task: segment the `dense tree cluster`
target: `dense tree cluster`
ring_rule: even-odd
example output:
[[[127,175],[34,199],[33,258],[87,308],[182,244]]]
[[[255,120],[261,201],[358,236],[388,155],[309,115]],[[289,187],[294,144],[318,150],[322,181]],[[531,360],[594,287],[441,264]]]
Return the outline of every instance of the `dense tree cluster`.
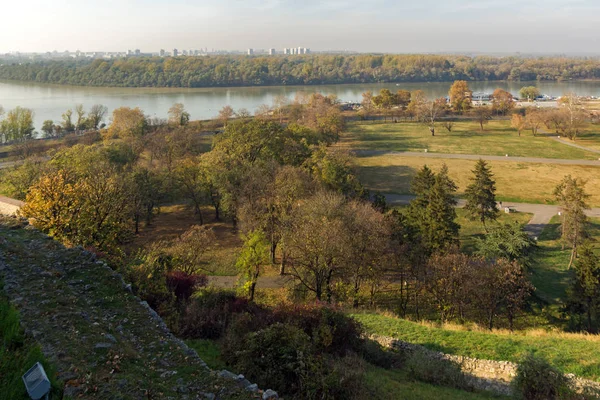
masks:
[[[600,63],[597,59],[546,57],[534,58],[481,56],[477,57],[432,55],[310,55],[299,57],[268,57],[222,56],[166,58],[126,58],[111,60],[72,60],[28,62],[0,61],[0,78],[29,81],[91,86],[166,87],[258,86],[274,85],[399,82],[450,82],[456,80],[503,80],[524,81],[543,80],[600,79]]]

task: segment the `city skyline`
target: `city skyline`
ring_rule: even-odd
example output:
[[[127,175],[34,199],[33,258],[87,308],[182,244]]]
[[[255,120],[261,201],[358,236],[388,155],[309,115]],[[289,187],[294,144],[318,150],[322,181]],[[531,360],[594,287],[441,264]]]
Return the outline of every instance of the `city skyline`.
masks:
[[[387,0],[376,0],[369,2],[327,0],[319,2],[311,0],[297,4],[288,0],[226,0],[217,4],[203,0],[193,3],[183,0],[166,1],[162,0],[108,0],[99,5],[72,3],[66,0],[50,2],[34,0],[25,4],[14,2],[2,8],[4,14],[10,16],[0,27],[0,34],[4,39],[0,45],[0,52],[45,52],[55,50],[110,51],[132,49],[148,49],[154,52],[175,47],[183,49],[209,48],[245,51],[249,48],[278,49],[299,45],[319,51],[330,50],[351,50],[359,52],[384,52],[397,53],[420,52],[537,52],[556,53],[591,52],[597,36],[594,17],[600,9],[600,5],[590,0],[565,1],[517,0],[453,0],[442,2],[438,0],[425,0],[415,4],[400,4]]]

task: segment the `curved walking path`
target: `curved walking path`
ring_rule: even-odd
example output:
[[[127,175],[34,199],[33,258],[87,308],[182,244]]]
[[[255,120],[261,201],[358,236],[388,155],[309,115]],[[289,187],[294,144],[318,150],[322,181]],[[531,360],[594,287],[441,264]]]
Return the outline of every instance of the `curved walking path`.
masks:
[[[557,136],[547,136],[558,142],[562,144],[566,145],[586,151],[598,154],[600,154],[600,150],[593,149],[575,143],[568,140],[562,139],[561,137]]]
[[[553,205],[524,203],[502,202],[502,208],[509,207],[518,212],[531,213],[533,216],[524,229],[533,236],[538,237],[549,223],[553,216],[557,215],[560,210],[559,205]],[[386,194],[386,199],[389,204],[394,205],[408,205],[415,196],[409,195]],[[590,217],[596,217],[600,218],[600,208],[593,208],[586,211],[586,215]],[[464,199],[458,199],[457,207],[461,208],[465,206],[466,202]]]
[[[574,165],[589,166],[600,166],[600,156],[598,160],[577,160],[525,157],[500,156],[488,155],[456,154],[446,153],[416,152],[408,152],[381,150],[355,150],[354,153],[360,157],[367,157],[387,155],[407,157],[430,158],[453,159],[476,160],[482,159],[488,161],[501,161],[524,162],[550,164]]]

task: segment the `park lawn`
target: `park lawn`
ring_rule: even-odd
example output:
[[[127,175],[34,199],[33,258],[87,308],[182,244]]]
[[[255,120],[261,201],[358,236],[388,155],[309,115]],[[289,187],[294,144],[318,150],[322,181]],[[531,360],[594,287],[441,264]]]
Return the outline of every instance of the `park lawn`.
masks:
[[[552,364],[565,373],[572,373],[584,378],[600,381],[600,339],[595,335],[555,333],[538,330],[509,332],[505,331],[454,330],[428,326],[394,317],[370,313],[351,314],[357,320],[362,323],[368,333],[397,338],[412,343],[422,345],[430,349],[446,353],[490,360],[519,362],[522,357],[529,352],[533,352],[537,355],[544,357]]]
[[[536,288],[536,293],[543,299],[552,304],[563,302],[566,298],[566,292],[573,278],[574,270],[567,270],[570,257],[570,249],[561,250],[560,231],[560,216],[554,216],[548,225],[541,234],[538,241],[539,248],[535,255],[533,269],[531,277],[532,282]],[[593,240],[592,244],[596,249],[600,249],[600,218],[590,218],[589,234]]]
[[[481,132],[478,122],[472,121],[456,121],[451,133],[439,125],[435,136],[431,136],[428,127],[422,124],[411,122],[383,124],[350,124],[347,133],[342,136],[341,145],[354,150],[374,150],[422,152],[426,150],[433,153],[462,154],[473,154],[503,156],[507,154],[511,156],[565,159],[599,159],[598,154],[566,145],[543,136],[532,136],[531,131],[524,131],[520,137],[516,131],[510,127],[510,121],[504,120],[491,120]],[[588,143],[600,145],[600,135],[591,135],[583,136],[580,144]]]
[[[565,175],[569,174],[587,181],[585,189],[590,195],[589,204],[593,206],[600,206],[600,167],[592,166],[564,165],[519,162],[511,161],[488,161],[495,176],[498,200],[505,201],[550,204],[555,203],[552,192]],[[381,193],[410,194],[410,183],[418,170],[427,165],[434,170],[439,170],[444,163],[448,166],[450,176],[458,186],[458,195],[462,196],[466,188],[469,184],[476,161],[472,160],[405,157],[401,155],[384,155],[369,157],[359,157],[355,159],[359,179],[368,189]]]

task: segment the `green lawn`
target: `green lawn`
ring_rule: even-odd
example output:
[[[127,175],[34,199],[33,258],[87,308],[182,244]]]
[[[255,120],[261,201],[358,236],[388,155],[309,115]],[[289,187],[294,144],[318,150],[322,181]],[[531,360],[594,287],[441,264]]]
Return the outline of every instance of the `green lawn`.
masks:
[[[546,358],[554,365],[565,373],[573,373],[579,376],[600,381],[600,339],[594,336],[559,334],[546,333],[537,331],[514,333],[491,333],[479,331],[462,331],[428,327],[417,323],[397,318],[365,313],[352,315],[363,324],[368,332],[380,335],[392,337],[409,342],[422,345],[428,348],[446,353],[485,359],[518,362],[522,356],[531,351]]]
[[[566,296],[566,291],[572,279],[573,271],[567,269],[570,257],[570,249],[562,250],[560,239],[560,224],[559,217],[555,216],[539,237],[538,243],[540,247],[535,258],[532,278],[532,282],[536,288],[537,294],[545,300],[551,303],[556,303],[564,300]],[[600,231],[600,218],[590,218],[589,234],[595,240],[594,245],[599,249]]]
[[[481,131],[477,122],[469,121],[456,122],[451,133],[439,125],[435,136],[431,136],[427,127],[422,124],[414,123],[364,124],[350,124],[347,134],[343,136],[342,144],[355,149],[402,151],[412,151],[421,152],[426,149],[430,152],[456,154],[474,154],[503,156],[507,154],[511,156],[571,159],[598,159],[600,155],[560,143],[543,136],[534,137],[529,131],[525,132],[519,137],[516,131],[510,127],[510,121],[504,120],[494,120],[483,126],[485,131]],[[580,141],[582,145],[600,143],[598,135],[591,133],[583,136]]]

